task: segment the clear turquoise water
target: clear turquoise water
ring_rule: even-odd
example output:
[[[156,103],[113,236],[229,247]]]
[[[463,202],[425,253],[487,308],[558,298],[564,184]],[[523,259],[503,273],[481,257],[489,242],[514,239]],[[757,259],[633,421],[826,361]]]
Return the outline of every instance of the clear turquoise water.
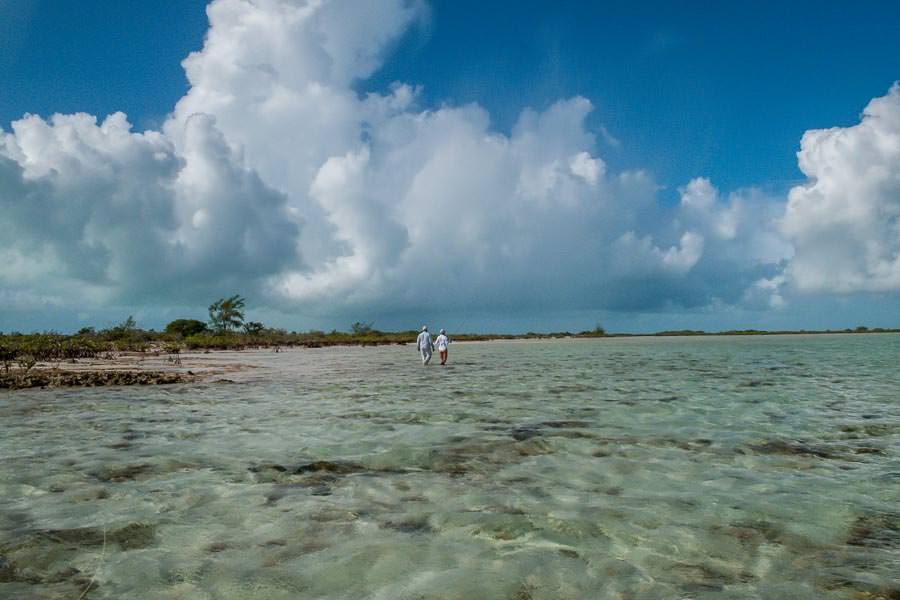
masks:
[[[0,598],[80,598],[131,598],[240,599],[323,598],[422,599],[897,598],[900,590],[900,335],[877,335],[642,339],[454,344],[448,367],[421,367],[413,347],[311,349],[237,356],[256,365],[227,383],[77,390],[36,390],[0,394]]]

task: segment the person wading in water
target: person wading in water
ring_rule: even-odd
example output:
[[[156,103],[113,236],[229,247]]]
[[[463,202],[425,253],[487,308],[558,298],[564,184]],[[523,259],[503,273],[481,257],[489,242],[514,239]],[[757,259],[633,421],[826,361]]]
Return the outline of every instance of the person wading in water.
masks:
[[[445,329],[441,329],[439,336],[435,339],[435,344],[438,350],[440,359],[440,365],[445,365],[448,357],[448,348],[450,341],[446,334]]]
[[[423,326],[421,332],[417,338],[417,347],[421,354],[423,365],[427,365],[431,360],[434,346],[431,336],[427,330],[427,326]]]

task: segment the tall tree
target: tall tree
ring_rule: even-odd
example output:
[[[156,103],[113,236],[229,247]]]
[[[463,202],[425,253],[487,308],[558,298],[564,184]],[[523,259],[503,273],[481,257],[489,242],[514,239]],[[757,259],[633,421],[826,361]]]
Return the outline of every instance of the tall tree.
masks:
[[[245,299],[236,293],[234,296],[220,299],[209,306],[209,310],[210,324],[212,329],[218,332],[225,332],[242,327],[244,320],[244,311]]]

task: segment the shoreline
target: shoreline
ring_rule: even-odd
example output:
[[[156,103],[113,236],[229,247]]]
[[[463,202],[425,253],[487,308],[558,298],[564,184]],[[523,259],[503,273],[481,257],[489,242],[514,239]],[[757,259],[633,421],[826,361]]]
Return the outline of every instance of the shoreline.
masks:
[[[27,368],[11,366],[0,371],[0,390],[8,390],[147,385],[165,385],[191,383],[235,383],[229,376],[261,366],[248,360],[253,354],[273,354],[286,351],[401,345],[411,345],[415,342],[395,341],[345,340],[322,344],[257,344],[224,349],[214,348],[203,348],[184,353],[170,351],[162,344],[150,343],[146,350],[114,353],[79,359],[40,361]],[[712,333],[622,334],[592,335],[555,335],[479,336],[475,339],[464,335],[453,341],[460,344],[491,343],[522,343],[548,341],[613,340],[660,338],[730,338],[785,336],[810,337],[825,335],[900,334],[900,330],[880,330],[882,331],[771,332],[753,334],[728,332]]]

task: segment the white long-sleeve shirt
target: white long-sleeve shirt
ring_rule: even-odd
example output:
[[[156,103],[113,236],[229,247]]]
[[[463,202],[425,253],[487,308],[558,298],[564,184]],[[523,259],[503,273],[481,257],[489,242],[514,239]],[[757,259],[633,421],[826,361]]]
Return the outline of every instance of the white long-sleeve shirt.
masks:
[[[418,335],[417,340],[417,348],[420,350],[426,349],[433,350],[433,341],[430,334],[425,330]]]
[[[446,350],[450,342],[449,338],[445,334],[441,334],[435,339],[435,344],[439,350]]]

